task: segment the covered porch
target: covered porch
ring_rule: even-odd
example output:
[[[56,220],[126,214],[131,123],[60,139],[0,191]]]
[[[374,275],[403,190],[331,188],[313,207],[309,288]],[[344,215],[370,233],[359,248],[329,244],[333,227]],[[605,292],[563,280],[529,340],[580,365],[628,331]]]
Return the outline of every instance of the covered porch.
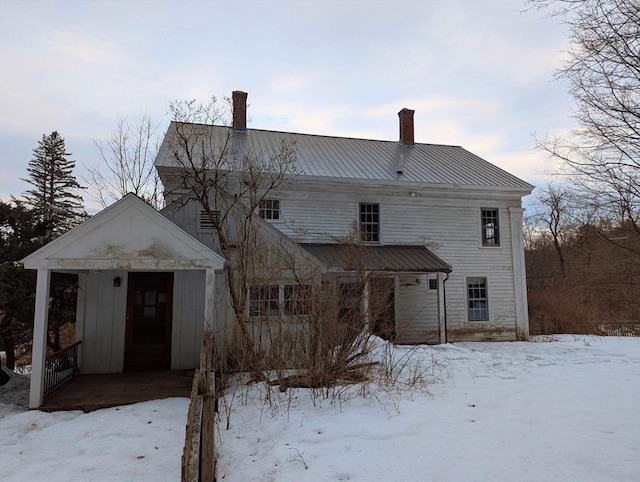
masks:
[[[423,246],[407,245],[369,245],[325,244],[300,244],[304,249],[322,262],[339,290],[341,298],[350,298],[358,300],[358,309],[364,310],[371,333],[394,342],[404,344],[437,344],[446,342],[445,283],[452,269],[450,265]],[[354,288],[354,282],[365,285]]]
[[[182,370],[196,368],[201,336],[205,329],[214,327],[215,272],[224,266],[224,259],[189,235],[132,193],[24,259],[24,268],[37,270],[32,366],[29,407],[40,408],[51,389],[48,382],[53,372],[69,372],[71,376],[99,375],[126,374],[120,381],[136,379],[141,387],[145,376],[153,380],[152,371]],[[52,363],[46,356],[50,283],[51,273],[57,271],[78,274],[78,296],[75,333],[76,351],[72,359]],[[81,393],[91,400],[91,389],[84,389],[76,381],[75,398]],[[51,394],[50,400],[63,399],[63,388]],[[118,377],[93,379],[99,385],[98,380],[115,382]],[[107,387],[94,393],[116,393]],[[165,377],[176,382],[179,378]]]

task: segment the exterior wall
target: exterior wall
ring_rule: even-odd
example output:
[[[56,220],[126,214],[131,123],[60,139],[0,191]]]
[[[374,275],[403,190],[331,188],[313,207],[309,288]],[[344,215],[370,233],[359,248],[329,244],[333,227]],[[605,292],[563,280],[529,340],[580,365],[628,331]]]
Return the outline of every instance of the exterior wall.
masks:
[[[398,343],[406,343],[410,344],[417,343],[432,344],[439,343],[440,339],[437,302],[438,303],[437,290],[428,290],[428,276],[423,274],[402,274],[397,277],[396,290],[396,339]]]
[[[190,201],[184,204],[178,203],[164,209],[162,213],[165,217],[199,241],[215,251],[215,242],[214,244],[215,237],[213,229],[201,229],[199,225],[200,215],[200,207],[196,201]]]
[[[286,189],[273,197],[281,199],[281,220],[271,223],[300,242],[336,242],[353,232],[357,225],[359,203],[380,203],[381,244],[412,244],[425,246],[452,266],[453,270],[446,283],[447,340],[516,340],[516,320],[523,317],[522,300],[526,303],[526,290],[522,287],[521,277],[514,270],[514,264],[519,267],[523,253],[513,253],[512,229],[516,229],[510,211],[520,211],[520,194],[488,190],[436,189],[426,191],[422,190],[381,188],[363,183],[359,185],[338,183],[332,184],[330,192],[319,183],[290,182]],[[422,342],[425,333],[437,328],[437,305],[433,306],[424,289],[406,287],[398,292],[398,329],[408,341]],[[473,276],[486,277],[488,285],[489,320],[485,322],[467,321],[467,298],[466,279]],[[481,208],[499,208],[500,246],[482,246],[480,218]]]
[[[84,301],[81,305],[84,309],[82,335],[82,343],[80,347],[80,369],[82,374],[120,373],[123,369],[126,321],[127,279],[127,272],[123,270],[107,270],[98,272],[87,273],[84,289],[80,291],[79,296],[84,290]],[[113,279],[118,276],[122,279],[121,286],[117,288],[113,286]]]
[[[94,374],[119,373],[123,372],[126,322],[127,290],[128,272],[124,270],[106,270],[98,272],[91,272],[81,276],[80,295],[85,294],[79,301],[77,319],[83,321],[75,330],[81,334],[80,357],[81,374]],[[174,272],[171,354],[171,369],[191,369],[197,367],[199,360],[199,353],[204,323],[204,290],[205,270],[179,270]],[[116,276],[121,277],[121,287],[113,287],[113,281]]]
[[[174,272],[171,356],[171,369],[193,369],[199,365],[199,355],[204,325],[204,302],[205,270],[186,270]]]
[[[297,242],[334,243],[356,232],[360,203],[380,203],[381,231],[381,244],[423,245],[452,266],[453,270],[444,284],[446,308],[446,337],[438,325],[442,325],[438,311],[438,291],[428,291],[428,279],[422,275],[407,274],[407,279],[421,279],[421,285],[410,286],[409,282],[398,282],[396,294],[396,313],[398,341],[408,343],[435,343],[442,341],[514,340],[528,332],[526,301],[526,288],[523,269],[521,192],[487,188],[467,189],[450,187],[427,189],[399,181],[397,187],[379,186],[374,183],[337,180],[333,181],[298,178],[289,181],[285,187],[271,197],[280,200],[281,218],[269,223]],[[487,277],[489,321],[467,321],[467,277]],[[213,234],[198,227],[199,207],[192,203],[171,212],[162,212],[182,228],[205,244],[213,248]],[[499,208],[500,246],[481,246],[481,208]]]

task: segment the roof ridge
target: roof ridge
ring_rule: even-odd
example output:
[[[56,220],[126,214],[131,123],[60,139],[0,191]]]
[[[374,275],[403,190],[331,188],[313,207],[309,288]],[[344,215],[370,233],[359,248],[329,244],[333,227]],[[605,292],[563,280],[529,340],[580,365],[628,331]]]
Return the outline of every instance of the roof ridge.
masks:
[[[362,137],[342,136],[323,134],[316,134],[299,132],[285,131],[269,129],[248,128],[238,131],[243,133],[258,132],[277,134],[281,134],[314,137],[318,137],[334,139],[357,140],[369,142],[375,142],[395,144],[404,146],[400,141],[366,138]],[[173,121],[171,122],[178,124],[200,126],[204,126],[214,128],[219,128],[234,129],[230,126],[217,124],[209,124],[189,122]],[[410,147],[415,145],[436,146],[459,148],[464,149],[461,145],[426,142],[415,142],[414,144],[405,146]]]

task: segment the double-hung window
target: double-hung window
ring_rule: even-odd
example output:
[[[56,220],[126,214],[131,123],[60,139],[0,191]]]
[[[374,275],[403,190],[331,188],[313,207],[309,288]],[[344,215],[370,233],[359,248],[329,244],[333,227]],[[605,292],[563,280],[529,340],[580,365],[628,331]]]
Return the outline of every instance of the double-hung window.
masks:
[[[249,316],[260,316],[264,317],[277,316],[279,313],[279,285],[253,285],[250,287],[249,306]]]
[[[499,210],[496,208],[481,208],[481,215],[482,246],[500,246],[499,225]]]
[[[487,277],[467,277],[467,294],[468,316],[468,321],[489,321],[488,302],[488,298]]]
[[[276,284],[270,285],[251,285],[249,289],[249,317],[260,317],[299,316],[308,315],[310,311],[312,294],[312,289],[311,285],[290,284],[290,285]]]
[[[360,237],[361,241],[376,243],[380,242],[380,208],[379,204],[365,203],[361,203],[359,206],[359,223]]]
[[[284,285],[284,316],[297,315],[308,315],[311,303],[311,285]]]

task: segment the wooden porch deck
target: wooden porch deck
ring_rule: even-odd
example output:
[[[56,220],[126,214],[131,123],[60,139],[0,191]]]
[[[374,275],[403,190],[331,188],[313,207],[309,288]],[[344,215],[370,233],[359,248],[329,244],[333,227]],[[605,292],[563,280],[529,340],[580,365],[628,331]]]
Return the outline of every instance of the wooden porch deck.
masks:
[[[149,372],[97,375],[80,375],[72,379],[66,384],[47,398],[39,409],[45,411],[74,410],[81,410],[88,412],[99,409],[136,403],[144,401],[173,397],[190,397],[194,370],[176,370],[174,371]]]

